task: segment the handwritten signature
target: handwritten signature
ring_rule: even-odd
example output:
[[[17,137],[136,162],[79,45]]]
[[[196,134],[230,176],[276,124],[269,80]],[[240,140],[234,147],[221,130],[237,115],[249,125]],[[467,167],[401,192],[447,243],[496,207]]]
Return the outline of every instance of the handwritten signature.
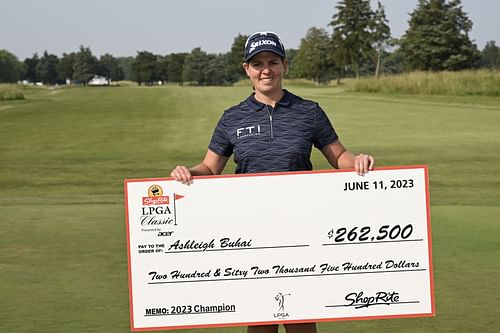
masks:
[[[363,291],[357,292],[350,293],[345,296],[345,300],[351,302],[345,306],[352,306],[356,308],[366,308],[375,305],[389,305],[399,303],[400,297],[398,292],[392,291],[387,292],[381,291],[376,292],[375,295],[371,295],[369,296],[365,295]]]

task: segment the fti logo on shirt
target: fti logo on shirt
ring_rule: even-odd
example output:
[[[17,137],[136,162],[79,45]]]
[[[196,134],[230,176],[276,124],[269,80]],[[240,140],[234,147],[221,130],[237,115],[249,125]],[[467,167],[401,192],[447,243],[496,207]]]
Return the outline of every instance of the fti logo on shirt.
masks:
[[[239,128],[236,131],[236,135],[238,139],[245,138],[243,137],[256,136],[261,135],[261,129],[260,125],[253,125],[255,126],[251,126]]]

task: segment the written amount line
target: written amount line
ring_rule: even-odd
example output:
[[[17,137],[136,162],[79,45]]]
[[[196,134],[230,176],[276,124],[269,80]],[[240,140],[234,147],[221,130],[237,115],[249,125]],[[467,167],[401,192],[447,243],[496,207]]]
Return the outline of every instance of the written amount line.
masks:
[[[252,280],[275,279],[293,278],[312,277],[329,276],[342,275],[359,275],[366,274],[389,273],[414,272],[426,271],[427,269],[424,268],[420,269],[393,270],[381,271],[359,272],[324,273],[318,274],[306,274],[294,275],[274,276],[252,277],[230,278],[209,279],[201,280],[170,281],[152,282],[147,283],[151,285],[158,284],[167,284],[188,283],[211,282],[229,281],[246,280]]]

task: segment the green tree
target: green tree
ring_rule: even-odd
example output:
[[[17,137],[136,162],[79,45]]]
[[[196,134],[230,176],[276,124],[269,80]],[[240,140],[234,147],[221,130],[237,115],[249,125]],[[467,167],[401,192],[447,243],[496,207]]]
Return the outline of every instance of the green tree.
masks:
[[[230,68],[229,62],[230,62],[228,53],[225,54],[213,55],[208,55],[210,59],[204,72],[205,79],[202,83],[205,85],[229,85],[235,82],[235,74]]]
[[[1,48],[0,53],[0,83],[14,83],[18,81],[23,73],[24,69],[24,64],[18,60],[16,56],[8,51]]]
[[[382,55],[384,54],[385,46],[389,43],[391,36],[390,28],[385,13],[385,9],[378,0],[376,10],[373,17],[373,29],[372,36],[374,44],[374,48],[376,53],[376,65],[375,76],[378,77],[381,69],[382,61]]]
[[[24,65],[25,71],[23,77],[26,80],[34,83],[39,81],[39,79],[37,73],[37,67],[40,60],[40,59],[37,53],[36,53],[30,58],[26,58],[24,61]]]
[[[167,82],[169,81],[168,74],[168,68],[169,62],[170,60],[168,56],[158,56],[157,72],[158,78],[159,80],[163,82]]]
[[[373,13],[371,9],[369,0],[340,0],[336,7],[337,11],[329,25],[333,28],[332,40],[333,44],[333,56],[339,69],[339,74],[338,79],[340,83],[341,69],[350,65],[358,78],[360,66],[365,60],[369,59],[373,50],[372,45],[373,39],[371,34],[371,30],[373,25]]]
[[[175,82],[181,84],[183,83],[182,72],[183,74],[184,63],[188,53],[174,53],[167,56],[168,60],[167,69],[167,77],[169,82]]]
[[[406,60],[409,70],[429,70],[433,71],[446,70],[458,70],[477,67],[480,55],[476,45],[472,43],[468,34],[472,28],[472,22],[462,10],[461,0],[419,0],[417,7],[410,15],[409,28],[402,37],[400,43],[401,51]]]
[[[64,52],[61,58],[57,67],[58,78],[60,81],[73,80],[74,74],[74,67],[76,54],[73,52],[68,54]]]
[[[183,68],[182,76],[183,82],[194,82],[200,85],[206,84],[207,80],[206,74],[206,70],[209,63],[213,58],[213,55],[209,55],[204,51],[198,47],[194,49],[186,56]]]
[[[500,47],[496,47],[495,41],[492,40],[487,42],[481,54],[481,66],[484,67],[492,69],[496,69],[500,68]]]
[[[234,40],[230,50],[227,55],[227,62],[229,67],[230,81],[236,82],[247,77],[242,66],[244,59],[244,53],[245,43],[248,37],[248,35],[237,34],[239,35],[234,38]]]
[[[403,56],[399,49],[397,49],[393,52],[385,52],[384,59],[385,59],[384,64],[383,71],[384,73],[393,74],[403,73],[405,69],[405,61]]]
[[[308,30],[305,38],[301,39],[301,43],[298,51],[293,60],[293,68],[295,75],[314,80],[318,85],[328,81],[331,77],[335,65],[332,60],[331,54],[332,54],[330,38],[326,30],[314,27],[313,27]]]
[[[158,56],[157,56],[150,52],[146,51],[139,51],[132,65],[132,69],[136,81],[140,85],[144,84],[148,85],[152,85],[154,82],[159,80],[158,66],[159,66]]]
[[[134,57],[130,56],[128,57],[118,57],[117,60],[118,64],[122,70],[124,74],[124,80],[136,81],[132,70],[132,64],[134,63],[135,59]]]
[[[99,58],[98,65],[98,70],[99,68],[98,74],[104,76],[107,80],[109,85],[112,79],[114,81],[123,80],[124,76],[123,70],[121,68],[116,58],[110,54],[106,53]]]
[[[84,85],[88,85],[87,84],[97,72],[97,59],[92,53],[89,47],[80,46],[79,51],[75,55],[75,59],[73,67],[73,78],[78,82]]]
[[[50,54],[45,50],[36,67],[36,71],[38,79],[45,84],[55,84],[59,82],[57,68],[59,63],[59,59],[56,55]]]
[[[297,78],[301,78],[300,72],[297,67],[296,69],[295,63],[296,57],[299,50],[297,49],[290,48],[285,50],[286,58],[288,59],[289,65],[289,70],[287,74],[286,75],[287,78],[293,79]]]

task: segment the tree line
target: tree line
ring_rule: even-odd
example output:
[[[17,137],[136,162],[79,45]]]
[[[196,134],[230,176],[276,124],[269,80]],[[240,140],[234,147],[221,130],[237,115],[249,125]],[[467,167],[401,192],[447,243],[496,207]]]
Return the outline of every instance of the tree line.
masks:
[[[481,52],[469,37],[473,23],[462,9],[461,0],[419,0],[417,6],[410,15],[408,30],[398,39],[392,38],[384,7],[378,2],[374,11],[370,6],[370,0],[342,0],[337,3],[335,12],[329,25],[331,33],[322,28],[311,27],[302,39],[298,49],[287,49],[287,56],[291,64],[288,78],[304,78],[313,80],[319,84],[348,76],[373,75],[377,76],[381,73],[400,73],[406,71],[432,71],[473,69],[482,67],[496,69],[500,68],[500,47],[496,46],[495,41],[489,41]],[[0,82],[15,82],[22,80],[52,84],[72,83],[85,85],[96,75],[104,77],[109,81],[132,80],[141,85],[151,85],[161,82],[187,83],[201,85],[230,85],[246,77],[242,67],[244,44],[248,36],[239,34],[234,39],[229,52],[211,55],[198,47],[189,52],[159,55],[146,51],[138,51],[135,57],[115,57],[108,53],[97,58],[88,47],[81,46],[77,52],[65,53],[60,57],[46,51],[40,56],[36,53],[22,62],[6,50],[0,50]]]

